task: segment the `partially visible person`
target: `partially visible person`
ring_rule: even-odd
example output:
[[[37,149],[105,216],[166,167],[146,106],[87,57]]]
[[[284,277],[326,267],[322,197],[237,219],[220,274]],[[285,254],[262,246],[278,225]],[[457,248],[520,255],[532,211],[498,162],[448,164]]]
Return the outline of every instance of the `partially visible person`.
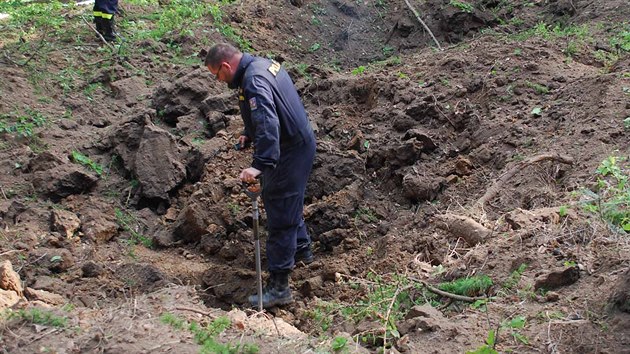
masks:
[[[240,147],[252,141],[254,149],[251,167],[245,168],[240,174],[240,179],[248,183],[262,175],[262,196],[267,217],[267,232],[266,252],[270,277],[262,295],[264,308],[293,302],[289,285],[289,275],[296,262],[309,263],[313,261],[310,238],[303,217],[303,204],[307,181],[312,168],[316,147],[315,137],[306,112],[294,84],[285,69],[278,62],[244,53],[229,44],[215,44],[207,53],[205,64],[217,80],[227,83],[229,88],[239,89],[239,104],[245,129],[239,139]],[[248,298],[253,307],[258,303],[258,295],[253,295]]]
[[[118,10],[118,0],[96,0],[93,9],[94,22],[97,30],[103,37],[106,41],[110,42],[115,41],[120,38],[115,29],[115,24],[114,17]]]

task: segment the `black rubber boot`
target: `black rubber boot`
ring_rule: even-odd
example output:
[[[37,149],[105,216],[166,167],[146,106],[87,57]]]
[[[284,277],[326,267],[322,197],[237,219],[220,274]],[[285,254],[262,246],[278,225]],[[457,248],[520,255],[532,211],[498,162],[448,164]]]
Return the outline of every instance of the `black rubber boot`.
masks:
[[[311,264],[314,260],[314,256],[309,245],[305,247],[297,250],[294,257],[295,264],[298,265],[300,262],[305,264],[306,265]]]
[[[263,300],[263,308],[270,308],[276,306],[288,304],[293,302],[291,291],[289,287],[289,271],[278,271],[274,272],[271,272],[267,285],[264,287],[262,296]],[[258,307],[258,294],[249,296],[248,300],[253,307]]]
[[[94,17],[94,22],[97,32],[102,35],[104,34],[103,24],[102,17]]]
[[[115,29],[115,25],[114,18],[113,16],[111,19],[102,18],[103,31],[102,35],[106,41],[111,42],[115,41],[122,38],[118,35],[118,34]]]

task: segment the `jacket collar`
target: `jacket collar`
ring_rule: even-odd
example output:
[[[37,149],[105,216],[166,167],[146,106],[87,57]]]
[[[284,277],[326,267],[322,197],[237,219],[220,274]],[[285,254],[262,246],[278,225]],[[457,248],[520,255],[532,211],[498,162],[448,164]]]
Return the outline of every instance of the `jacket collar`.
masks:
[[[246,70],[249,65],[254,61],[254,57],[248,53],[244,53],[240,61],[236,71],[232,80],[227,86],[231,89],[235,89],[241,86],[243,77]]]

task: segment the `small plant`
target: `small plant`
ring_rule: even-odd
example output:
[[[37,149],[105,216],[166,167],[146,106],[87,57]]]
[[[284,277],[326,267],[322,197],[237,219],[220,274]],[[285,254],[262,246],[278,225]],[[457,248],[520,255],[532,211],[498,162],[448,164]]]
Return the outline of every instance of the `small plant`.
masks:
[[[359,66],[351,71],[351,74],[354,75],[359,75],[364,73],[366,69],[366,67],[364,66]]]
[[[537,94],[547,94],[550,92],[549,88],[543,85],[535,83],[528,81],[527,80],[526,85],[529,87],[533,89],[534,89]]]
[[[30,323],[41,325],[56,327],[66,327],[67,323],[67,318],[58,316],[53,313],[49,311],[45,311],[37,308],[32,308],[28,310],[21,309],[15,312],[9,312],[9,319],[17,318]]]
[[[538,117],[540,117],[542,114],[542,108],[540,107],[534,107],[531,112],[531,115]]]
[[[490,330],[486,339],[485,344],[481,346],[477,349],[472,351],[467,351],[466,354],[498,354],[498,352],[494,348],[496,341],[496,334],[494,330]]]
[[[385,46],[382,48],[382,52],[384,56],[388,57],[392,55],[394,51],[394,48],[390,46]]]
[[[190,323],[170,313],[165,313],[160,316],[160,321],[178,330],[186,330],[192,333],[196,342],[201,346],[200,353],[204,354],[225,353],[237,353],[254,354],[260,351],[257,345],[250,343],[233,345],[231,343],[223,344],[216,341],[216,337],[231,326],[231,321],[226,317],[219,317],[215,319],[206,326],[193,321]]]
[[[470,13],[474,12],[474,8],[471,4],[464,2],[456,0],[450,0],[449,4],[463,12]]]
[[[313,44],[309,49],[310,52],[314,52],[320,49],[321,45],[317,42]]]
[[[372,209],[368,207],[359,207],[356,211],[354,216],[355,220],[356,223],[357,219],[361,219],[371,223],[378,221],[378,217]]]
[[[626,129],[630,129],[630,117],[626,117],[623,121],[624,128]]]
[[[35,128],[44,126],[47,122],[47,118],[42,113],[27,107],[25,110],[26,114],[15,113],[11,114],[0,114],[0,133],[14,133],[19,136],[27,138],[31,138],[34,136]]]
[[[568,213],[568,207],[565,205],[563,205],[559,207],[558,213],[561,217],[565,217]]]
[[[151,248],[153,244],[151,239],[145,236],[138,231],[139,225],[138,221],[131,215],[117,208],[116,207],[115,214],[116,220],[120,227],[121,227],[126,231],[130,233],[131,237],[128,244],[134,245],[140,243],[146,247]]]
[[[598,213],[602,219],[609,223],[612,227],[626,232],[630,232],[630,187],[628,180],[630,173],[630,164],[627,163],[626,158],[622,158],[614,156],[610,156],[602,162],[596,171],[598,174],[596,190],[595,192],[588,189],[583,190],[587,198],[584,207],[588,212]]]
[[[318,26],[322,24],[322,22],[319,18],[314,15],[312,15],[311,18],[311,24],[316,25],[314,26]]]
[[[529,341],[527,337],[519,332],[518,330],[523,329],[525,326],[526,320],[524,316],[515,316],[515,317],[508,321],[508,320],[504,321],[501,325],[501,329],[508,331],[515,340],[527,345]]]
[[[485,275],[479,275],[470,277],[457,279],[451,282],[438,284],[438,289],[449,292],[454,294],[468,296],[477,296],[486,293],[493,284],[491,278]]]
[[[517,286],[520,280],[522,275],[526,269],[527,268],[527,264],[521,264],[518,268],[512,272],[510,276],[505,282],[502,287],[507,290],[510,290]]]
[[[78,163],[82,165],[87,167],[92,170],[98,175],[101,176],[103,173],[103,166],[95,162],[88,157],[75,150],[73,150],[71,154],[71,160],[76,163]]]
[[[331,346],[333,351],[336,352],[347,351],[347,345],[348,339],[344,337],[335,337],[332,342]]]

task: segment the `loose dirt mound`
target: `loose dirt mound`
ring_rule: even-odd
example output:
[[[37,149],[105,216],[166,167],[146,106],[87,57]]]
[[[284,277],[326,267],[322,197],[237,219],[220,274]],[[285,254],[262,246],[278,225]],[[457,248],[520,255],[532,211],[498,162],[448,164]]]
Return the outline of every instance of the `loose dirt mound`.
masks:
[[[161,39],[131,40],[107,57],[80,17],[81,9],[68,10],[67,31],[83,42],[61,36],[48,48],[45,37],[3,38],[2,121],[0,226],[3,263],[0,273],[0,306],[5,309],[0,342],[7,352],[24,353],[45,350],[60,352],[199,352],[255,352],[306,352],[310,350],[390,351],[455,353],[478,349],[523,352],[622,352],[628,345],[628,234],[619,228],[628,214],[627,188],[610,178],[627,176],[630,139],[628,24],[618,26],[630,9],[627,2],[546,1],[527,3],[504,1],[354,1],[255,1],[211,7],[204,27],[165,32]],[[227,29],[241,32],[255,54],[273,56],[291,71],[318,136],[317,158],[307,190],[305,217],[314,241],[316,262],[297,266],[291,276],[295,303],[268,311],[275,321],[230,308],[247,308],[246,299],[256,288],[250,204],[236,176],[250,161],[249,152],[232,149],[242,128],[235,96],[213,78],[196,57],[210,42],[234,38]],[[131,36],[156,14],[164,16],[174,3],[128,5],[120,27]],[[447,287],[464,278],[490,282],[461,291]],[[616,197],[618,219],[608,217],[603,204]],[[74,67],[89,73],[68,80]],[[33,75],[44,66],[56,76]],[[433,49],[432,34],[444,50]]]

